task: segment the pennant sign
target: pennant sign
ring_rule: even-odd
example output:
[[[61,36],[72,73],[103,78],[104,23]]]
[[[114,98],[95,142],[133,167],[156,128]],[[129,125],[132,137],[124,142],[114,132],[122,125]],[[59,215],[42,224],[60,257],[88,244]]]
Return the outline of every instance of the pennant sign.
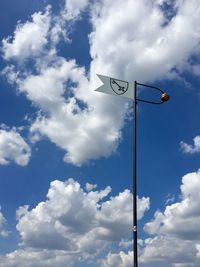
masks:
[[[96,91],[117,96],[120,96],[129,98],[134,99],[134,84],[129,82],[105,76],[97,74],[97,75],[102,82],[103,82],[103,85],[102,85],[95,90]]]

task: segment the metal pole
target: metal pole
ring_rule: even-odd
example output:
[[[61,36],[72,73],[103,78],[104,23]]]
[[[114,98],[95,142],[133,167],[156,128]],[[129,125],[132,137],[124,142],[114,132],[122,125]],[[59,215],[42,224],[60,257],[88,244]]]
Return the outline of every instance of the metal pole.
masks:
[[[133,133],[133,173],[133,238],[134,242],[133,245],[134,263],[134,267],[138,267],[138,257],[137,238],[137,178],[137,172],[136,167],[137,169],[136,158],[137,160],[136,153],[136,140],[137,130],[136,126],[137,114],[137,109],[136,105],[137,105],[136,101],[137,87],[137,83],[135,80],[134,85],[134,93],[133,110],[133,114],[134,118],[133,122],[134,126]]]

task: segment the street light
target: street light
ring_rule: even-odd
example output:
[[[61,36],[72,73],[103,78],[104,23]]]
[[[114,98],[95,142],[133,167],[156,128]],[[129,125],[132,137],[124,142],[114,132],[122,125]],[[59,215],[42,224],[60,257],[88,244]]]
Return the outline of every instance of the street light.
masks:
[[[134,263],[134,267],[138,267],[138,248],[137,243],[138,237],[137,232],[138,234],[137,227],[137,158],[136,154],[137,150],[137,102],[144,102],[150,104],[163,104],[163,103],[168,101],[170,97],[169,96],[166,92],[157,87],[139,83],[136,80],[134,83],[134,95],[133,106],[134,126],[134,135],[133,140],[134,140],[133,165],[133,237],[134,243],[133,243]],[[161,93],[160,100],[158,101],[151,101],[137,98],[137,86],[141,86],[150,88],[158,91]]]

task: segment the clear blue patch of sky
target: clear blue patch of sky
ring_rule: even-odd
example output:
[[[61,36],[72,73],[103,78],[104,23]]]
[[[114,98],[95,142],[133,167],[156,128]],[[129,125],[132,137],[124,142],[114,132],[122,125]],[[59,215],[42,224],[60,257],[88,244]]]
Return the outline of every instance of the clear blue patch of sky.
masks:
[[[18,20],[22,23],[26,22],[31,16],[34,12],[37,12],[43,10],[46,5],[46,1],[34,0],[35,1],[19,0],[15,1],[11,0],[8,0],[4,1],[0,1],[0,24],[4,27],[1,27],[0,38],[5,38],[12,34],[15,30],[16,25]]]
[[[25,116],[29,113],[35,112],[37,110],[36,109],[26,97],[24,94],[21,94],[17,93],[16,87],[13,85],[8,84],[5,77],[1,76],[0,77],[0,99],[2,99],[0,107],[0,124],[5,124],[10,127],[14,127],[12,126],[18,127],[27,124],[25,120]]]

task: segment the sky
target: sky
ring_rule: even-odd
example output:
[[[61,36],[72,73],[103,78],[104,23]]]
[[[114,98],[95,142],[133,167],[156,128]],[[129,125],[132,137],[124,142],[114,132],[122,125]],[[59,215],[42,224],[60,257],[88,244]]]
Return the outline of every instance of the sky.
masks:
[[[0,267],[129,267],[133,266],[133,242],[132,238],[133,214],[133,123],[132,100],[109,95],[94,91],[101,83],[96,74],[100,74],[131,82],[136,81],[158,87],[170,94],[170,101],[161,105],[154,105],[138,102],[137,109],[137,161],[138,195],[138,231],[139,267],[199,267],[200,257],[200,123],[199,119],[200,109],[200,21],[200,6],[198,0],[115,0],[61,0],[57,1],[49,0],[1,0],[0,5],[0,148]],[[160,96],[151,89],[138,87],[137,97],[141,99],[157,100]]]

